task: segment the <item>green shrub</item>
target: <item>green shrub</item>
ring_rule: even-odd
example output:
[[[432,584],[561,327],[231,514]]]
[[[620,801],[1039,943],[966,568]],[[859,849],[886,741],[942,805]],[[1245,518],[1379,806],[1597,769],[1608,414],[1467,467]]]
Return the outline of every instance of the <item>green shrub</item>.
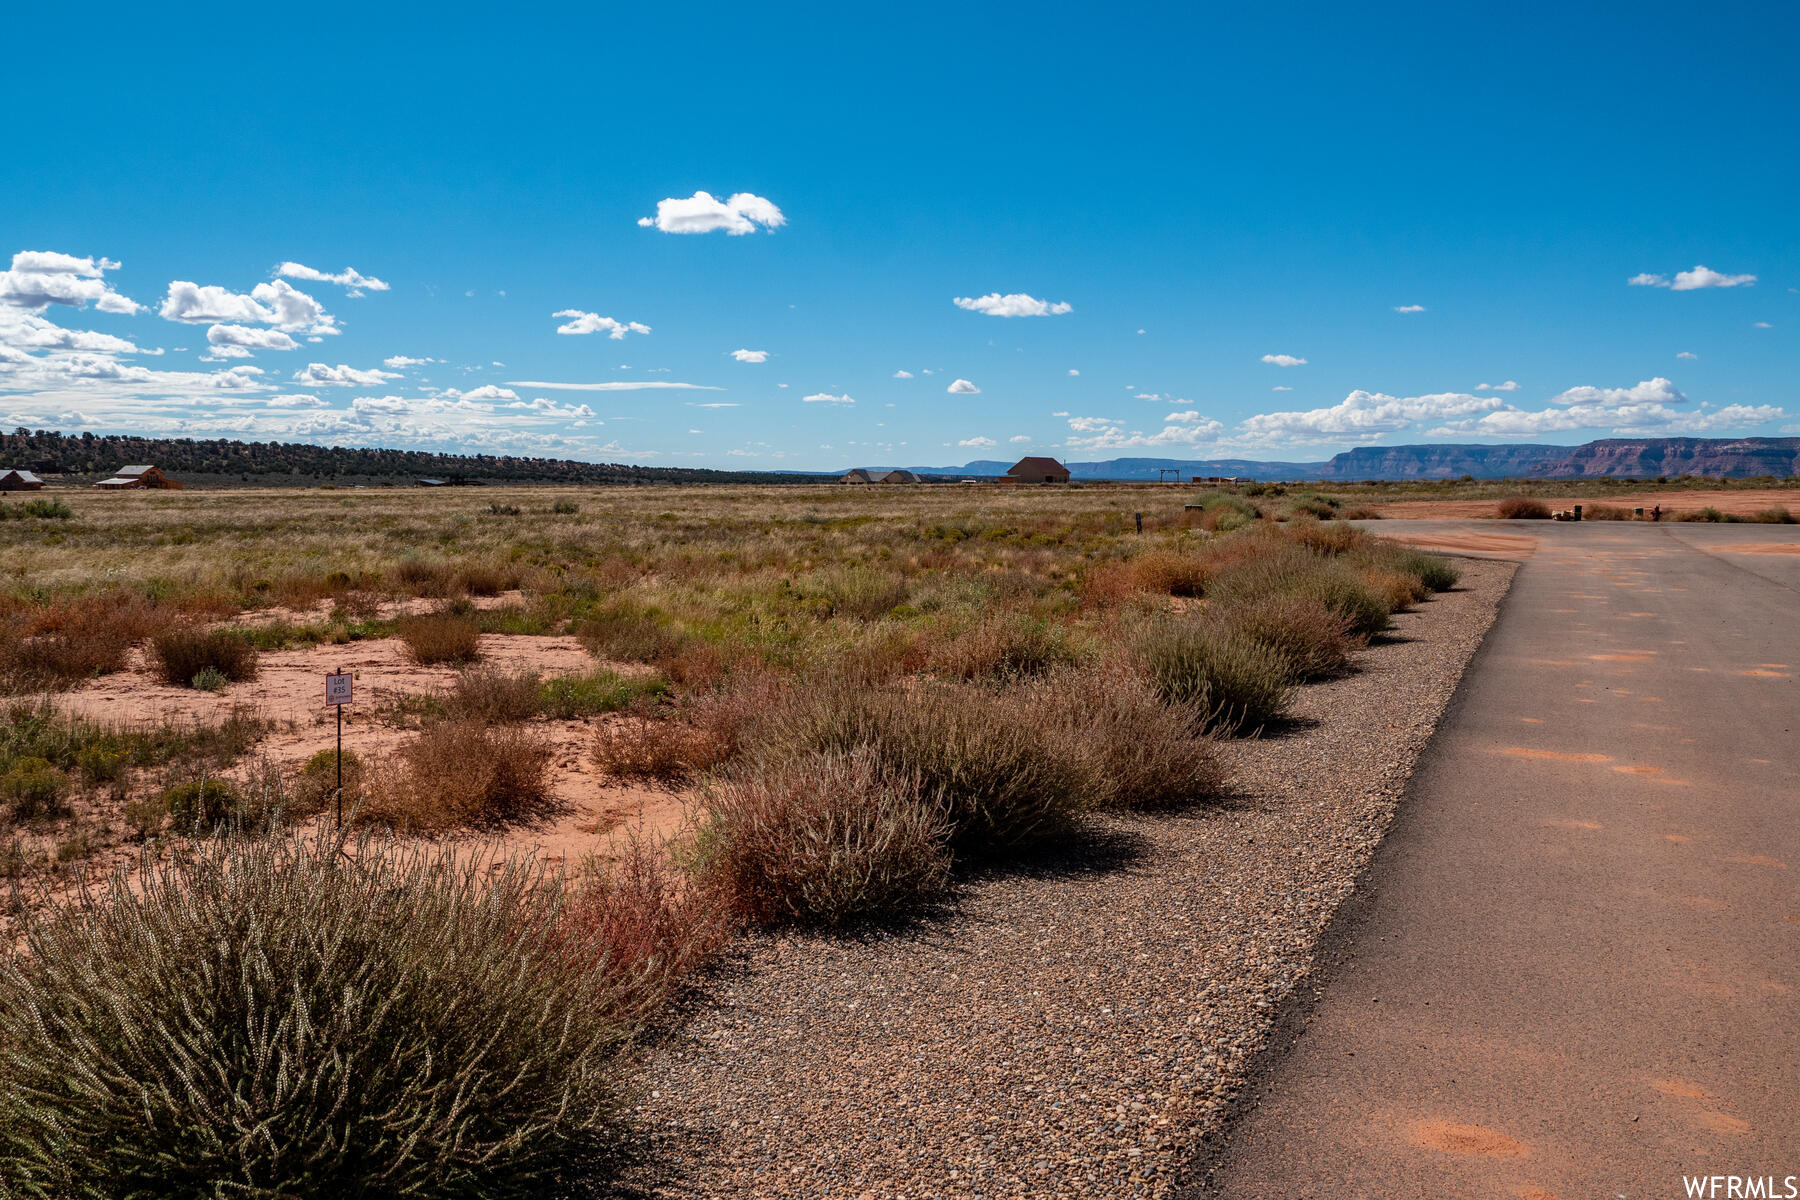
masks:
[[[1280,718],[1286,711],[1294,668],[1282,654],[1226,626],[1188,618],[1167,618],[1150,626],[1140,638],[1138,650],[1145,661],[1152,686],[1163,701],[1184,707],[1201,727],[1224,733],[1255,731]]]
[[[1786,507],[1773,507],[1760,510],[1743,519],[1755,523],[1784,524],[1796,524],[1796,519]]]
[[[257,673],[257,652],[248,639],[237,630],[209,629],[191,625],[175,627],[157,635],[151,641],[152,656],[164,681],[177,686],[194,686],[197,677],[207,670],[224,680],[239,682],[254,679]]]
[[[229,681],[224,674],[215,668],[208,666],[197,673],[190,682],[190,686],[195,690],[216,693],[224,691]]]
[[[713,783],[701,801],[703,869],[719,882],[743,915],[760,924],[788,923],[838,925],[861,918],[897,916],[936,897],[949,885],[950,857],[945,845],[948,829],[944,816],[922,798],[919,778],[894,774],[869,748],[848,753],[820,752],[752,769]]]
[[[539,703],[545,714],[557,720],[578,720],[626,709],[640,698],[653,699],[667,694],[667,683],[659,676],[627,680],[612,672],[603,670],[580,675],[558,676],[541,684]]]
[[[637,976],[591,926],[572,922],[568,887],[555,875],[465,852],[435,854],[386,839],[366,838],[347,853],[323,830],[305,836],[226,840],[114,877],[106,890],[80,899],[56,918],[29,922],[23,946],[0,947],[0,1192],[20,1196],[318,1196],[519,1197],[543,1194],[619,1112],[618,1050],[631,1034]]]
[[[68,785],[66,777],[47,759],[40,757],[24,757],[16,760],[11,767],[0,779],[0,802],[4,802],[15,820],[35,820],[59,816],[66,812],[65,801]]]
[[[75,517],[74,511],[65,503],[59,500],[35,499],[16,505],[6,505],[0,502],[0,519],[22,519],[29,518],[65,520]]]
[[[683,640],[680,633],[667,624],[660,613],[623,601],[615,600],[607,605],[591,610],[576,628],[576,636],[594,657],[608,661],[649,663],[670,657],[680,649]]]
[[[211,830],[230,821],[241,807],[241,797],[225,780],[210,778],[176,785],[164,791],[161,796],[162,807],[173,820],[177,829],[182,831]]]
[[[1350,564],[1292,548],[1284,550],[1274,547],[1221,571],[1208,587],[1208,604],[1231,608],[1270,595],[1299,596],[1317,601],[1348,621],[1352,633],[1365,636],[1386,628],[1392,607],[1388,599],[1369,585]]]

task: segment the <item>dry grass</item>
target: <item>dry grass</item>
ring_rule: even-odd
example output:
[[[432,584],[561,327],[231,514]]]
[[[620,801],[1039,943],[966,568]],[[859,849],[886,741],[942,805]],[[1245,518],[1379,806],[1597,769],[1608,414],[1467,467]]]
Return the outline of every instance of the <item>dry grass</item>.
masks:
[[[618,778],[650,780],[668,784],[680,783],[721,763],[730,749],[715,733],[664,715],[642,710],[622,714],[608,721],[599,731],[589,757],[603,771]]]
[[[1225,733],[1254,733],[1285,716],[1294,669],[1282,653],[1220,622],[1170,616],[1151,625],[1139,639],[1137,650],[1146,664],[1150,680],[1160,698],[1191,712],[1198,727]]]
[[[484,824],[528,817],[543,810],[550,803],[548,769],[554,754],[550,743],[540,734],[519,726],[491,727],[476,719],[432,722],[400,750],[395,763],[369,778],[362,816],[385,825],[421,830]]]
[[[400,619],[396,632],[405,644],[412,660],[422,665],[450,663],[459,664],[476,661],[480,656],[480,624],[474,617],[449,611],[442,611]]]
[[[1362,640],[1353,636],[1351,621],[1314,596],[1275,593],[1247,598],[1237,605],[1213,610],[1208,617],[1277,652],[1288,666],[1287,682],[1304,683],[1344,673],[1349,667],[1351,649]]]
[[[744,917],[761,924],[844,924],[861,918],[901,916],[940,896],[950,883],[949,825],[941,811],[923,799],[919,777],[897,773],[869,747],[845,753],[820,752],[742,772],[709,785],[702,800],[701,871],[720,885]]]
[[[1528,497],[1515,496],[1501,500],[1496,507],[1496,516],[1501,519],[1549,519],[1551,515],[1549,506],[1540,500]]]
[[[197,686],[195,681],[203,672],[212,671],[232,682],[249,681],[257,676],[257,652],[247,639],[237,630],[209,629],[192,625],[181,625],[158,634],[151,640],[151,655],[159,673],[166,683],[178,686]]]

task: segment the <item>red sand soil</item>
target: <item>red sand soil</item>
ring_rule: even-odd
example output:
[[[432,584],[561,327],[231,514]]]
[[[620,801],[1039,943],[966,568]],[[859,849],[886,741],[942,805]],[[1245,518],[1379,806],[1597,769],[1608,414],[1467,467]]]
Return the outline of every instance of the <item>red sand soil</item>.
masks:
[[[369,761],[379,761],[415,734],[375,719],[377,710],[406,695],[448,691],[459,673],[452,667],[414,665],[397,638],[266,652],[260,656],[258,678],[213,694],[167,685],[152,673],[143,650],[134,651],[127,670],[99,678],[80,690],[47,697],[59,711],[117,725],[182,720],[219,721],[242,705],[275,725],[247,754],[236,773],[265,756],[292,773],[319,751],[335,746],[335,715],[323,704],[324,674],[345,669],[355,674],[355,703],[345,708],[344,746]],[[550,787],[557,804],[541,819],[492,831],[452,834],[455,840],[495,841],[505,854],[535,853],[548,863],[576,868],[590,855],[602,860],[615,856],[622,837],[637,833],[656,841],[677,831],[686,819],[686,796],[681,792],[615,780],[601,773],[588,757],[601,723],[616,716],[590,721],[536,720],[532,725],[550,738],[555,749]],[[597,663],[573,637],[486,634],[481,637],[482,664],[507,671],[533,669],[546,678],[608,668],[627,676],[647,669],[636,665]],[[98,796],[75,805],[82,824],[96,831],[112,827],[103,847],[86,861],[89,871],[104,871],[131,859],[137,851],[124,837],[115,803]]]
[[[1665,513],[1695,510],[1710,506],[1727,513],[1746,515],[1771,507],[1786,507],[1800,516],[1800,487],[1738,490],[1701,490],[1614,494],[1601,497],[1546,497],[1543,502],[1554,508],[1566,508],[1578,503],[1593,505],[1602,504],[1624,508],[1661,506]],[[1494,517],[1499,500],[1423,500],[1393,501],[1374,505],[1382,517],[1393,519],[1457,519]]]
[[[1538,540],[1530,535],[1503,533],[1466,533],[1392,532],[1376,527],[1384,538],[1419,548],[1459,556],[1488,558],[1521,559],[1531,556],[1538,545]]]

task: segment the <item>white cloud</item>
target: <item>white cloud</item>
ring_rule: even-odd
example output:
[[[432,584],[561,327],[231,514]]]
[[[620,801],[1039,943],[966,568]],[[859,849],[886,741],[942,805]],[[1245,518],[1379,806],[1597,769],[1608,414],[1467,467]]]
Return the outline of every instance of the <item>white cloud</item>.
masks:
[[[1024,444],[1029,443],[1033,440],[1031,436],[1021,434],[1009,437],[1008,442],[1014,444]]]
[[[455,388],[447,389],[438,395],[441,400],[456,400],[460,399],[478,402],[503,401],[519,401],[519,395],[509,388],[488,384],[465,392]],[[542,401],[546,405],[552,405],[551,401]]]
[[[670,381],[623,381],[595,382],[505,381],[509,387],[533,389],[586,391],[620,391],[668,389],[679,390],[726,390],[721,387]]]
[[[1073,368],[1067,370],[1067,375],[1071,377],[1076,377],[1080,375],[1080,370]]]
[[[764,350],[757,350],[739,349],[731,352],[731,357],[741,363],[752,363],[756,364],[765,363],[769,356],[769,352]]]
[[[820,403],[849,405],[855,402],[853,398],[847,394],[839,395],[834,395],[827,393],[817,393],[805,396],[801,399],[805,403]]]
[[[396,355],[383,360],[383,365],[391,369],[398,370],[414,366],[438,362],[440,360],[433,358],[415,358],[402,355]]]
[[[750,193],[737,193],[722,202],[706,191],[697,191],[691,198],[667,198],[658,202],[656,216],[638,219],[639,226],[659,229],[664,233],[697,234],[722,230],[732,236],[752,234],[760,227],[773,230],[787,223],[778,206],[768,200]]]
[[[1118,420],[1103,418],[1069,418],[1071,435],[1064,444],[1070,449],[1080,451],[1111,451],[1174,448],[1189,450],[1200,444],[1211,442],[1223,432],[1223,426],[1217,421],[1194,412],[1171,414],[1161,431],[1126,430]]]
[[[948,394],[979,394],[980,389],[969,380],[957,378],[946,388]]]
[[[1294,390],[1290,385],[1275,385],[1271,390],[1275,392],[1286,392]]]
[[[1196,410],[1187,410],[1168,413],[1165,417],[1165,423],[1172,424],[1194,424],[1202,421],[1202,415]]]
[[[271,325],[284,331],[320,335],[337,333],[335,319],[312,297],[281,280],[256,285],[247,296],[216,285],[200,286],[188,281],[170,282],[159,312],[164,319],[191,324],[243,323]]]
[[[296,372],[293,378],[298,382],[315,386],[379,386],[386,380],[399,378],[398,374],[377,369],[361,370],[344,365],[334,367],[316,362],[308,365],[306,369]]]
[[[1699,356],[1693,352],[1681,351],[1676,354],[1676,358],[1680,360],[1697,360]]]
[[[133,354],[145,352],[128,340],[99,332],[67,329],[35,313],[12,307],[0,306],[0,346],[32,350],[81,350],[109,354]]]
[[[260,329],[237,325],[215,324],[207,331],[207,340],[215,357],[247,357],[254,349],[289,351],[298,348],[298,344],[286,333],[273,329]]]
[[[328,403],[315,395],[307,394],[278,394],[269,397],[263,402],[265,407],[275,409],[308,409],[328,407]]]
[[[1404,398],[1356,389],[1337,405],[1310,410],[1265,413],[1251,416],[1239,424],[1242,437],[1253,442],[1278,441],[1313,442],[1350,437],[1363,437],[1396,431],[1416,421],[1459,417],[1498,410],[1505,405],[1499,398],[1455,393],[1446,393]]]
[[[1649,404],[1683,404],[1688,399],[1666,378],[1658,377],[1650,380],[1642,381],[1630,388],[1602,388],[1587,386],[1571,388],[1551,398],[1550,403],[1568,406],[1613,408]]]
[[[1424,305],[1412,304],[1411,305],[1395,306],[1393,310],[1397,313],[1404,314],[1408,314],[1419,313],[1427,311]]]
[[[1072,429],[1078,432],[1098,432],[1123,423],[1119,420],[1111,418],[1089,417],[1069,417],[1069,424]]]
[[[953,302],[958,308],[998,317],[1026,317],[1067,314],[1072,311],[1072,305],[1066,302],[1051,302],[1035,298],[1027,294],[1001,294],[997,292],[974,298],[962,297],[953,298]]]
[[[612,340],[623,340],[629,333],[650,334],[650,327],[638,322],[621,322],[609,317],[573,309],[564,309],[552,314],[553,318],[566,320],[565,324],[557,326],[556,333],[566,335],[580,335],[607,332]]]
[[[275,268],[275,275],[317,282],[326,282],[341,285],[353,290],[387,291],[391,285],[377,278],[365,276],[350,267],[336,274],[325,273],[296,262],[284,261]]]
[[[896,379],[911,379],[915,377],[911,372],[902,369],[896,371],[892,377]]]
[[[1265,354],[1259,359],[1262,363],[1284,367],[1289,367],[1307,364],[1308,360],[1303,357],[1298,357],[1285,354]]]
[[[1532,412],[1514,409],[1493,413],[1475,421],[1430,431],[1433,435],[1526,437],[1579,430],[1604,430],[1620,436],[1672,436],[1715,432],[1776,421],[1786,415],[1781,407],[1732,405],[1710,410],[1685,412],[1656,403],[1615,406],[1587,405]]]
[[[13,255],[10,269],[0,273],[0,304],[40,312],[51,303],[82,307],[91,302],[101,311],[121,315],[135,314],[143,307],[113,290],[104,280],[104,272],[120,267],[118,262],[104,258],[80,257],[49,251],[20,251]]]
[[[1521,386],[1518,382],[1509,379],[1498,384],[1481,383],[1477,384],[1474,390],[1479,391],[1504,391],[1509,392],[1519,390]]]
[[[1650,273],[1641,273],[1630,278],[1627,285],[1658,287],[1678,291],[1751,286],[1758,280],[1755,274],[1732,275],[1715,271],[1702,265],[1697,265],[1690,270],[1678,272],[1672,279],[1660,274]]]
[[[982,436],[978,436],[962,440],[957,443],[960,447],[988,448],[998,445],[994,439]]]
[[[1762,329],[1768,329],[1773,328],[1771,323],[1763,321],[1760,321],[1753,323],[1753,328]]]

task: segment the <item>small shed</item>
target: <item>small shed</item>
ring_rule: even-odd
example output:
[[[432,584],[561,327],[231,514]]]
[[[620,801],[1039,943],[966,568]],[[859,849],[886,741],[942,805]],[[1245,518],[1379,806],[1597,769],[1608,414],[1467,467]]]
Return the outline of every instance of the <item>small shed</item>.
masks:
[[[181,489],[183,484],[166,476],[154,465],[133,465],[120,468],[115,475],[94,485],[95,489],[110,490],[147,489]]]
[[[920,484],[922,481],[916,473],[903,469],[895,469],[881,476],[877,482],[885,484]]]
[[[21,469],[0,469],[0,491],[14,491],[37,490],[43,487],[43,480],[32,472]]]
[[[846,484],[870,484],[875,482],[868,470],[859,468],[848,471],[840,478],[840,482]]]
[[[1013,482],[1036,484],[1067,484],[1071,478],[1068,468],[1053,458],[1027,456],[1006,471],[1006,478]]]
[[[448,485],[447,480],[436,478],[420,477],[416,479],[416,485],[420,487],[443,487]]]

